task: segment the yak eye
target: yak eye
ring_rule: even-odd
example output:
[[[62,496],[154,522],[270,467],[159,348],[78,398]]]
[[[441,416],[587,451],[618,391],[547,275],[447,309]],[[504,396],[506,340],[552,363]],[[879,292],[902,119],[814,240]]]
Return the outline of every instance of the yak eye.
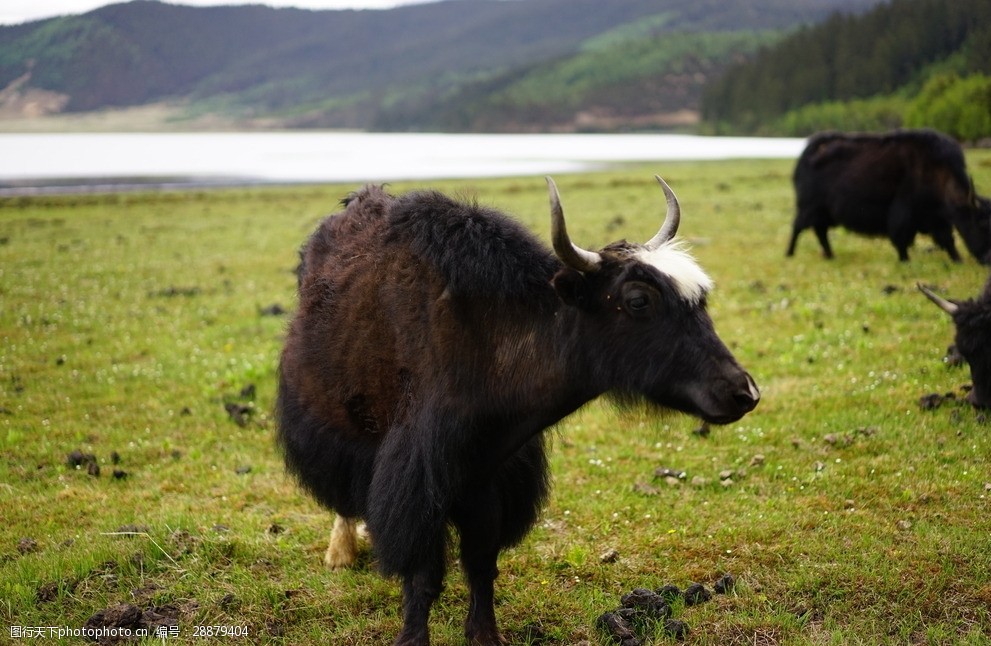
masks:
[[[657,295],[653,288],[645,284],[637,282],[631,282],[623,286],[623,304],[626,311],[630,314],[635,316],[642,315],[647,315],[651,310]]]
[[[628,307],[633,310],[638,311],[646,309],[649,303],[649,300],[646,294],[640,293],[638,294],[629,296],[626,302]]]
[[[635,280],[624,283],[621,289],[623,308],[629,315],[640,318],[650,317],[660,301],[660,296],[656,288],[647,283]]]

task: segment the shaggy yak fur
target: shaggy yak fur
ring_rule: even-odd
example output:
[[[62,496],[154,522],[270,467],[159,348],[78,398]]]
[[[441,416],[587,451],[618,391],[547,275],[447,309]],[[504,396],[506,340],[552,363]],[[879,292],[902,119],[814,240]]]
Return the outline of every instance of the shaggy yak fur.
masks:
[[[334,568],[354,562],[356,520],[364,519],[381,571],[402,578],[404,625],[395,645],[428,645],[428,611],[442,588],[451,526],[460,540],[460,560],[471,593],[465,632],[468,642],[486,646],[505,643],[496,626],[492,597],[498,552],[521,541],[536,521],[548,493],[548,465],[543,431],[600,394],[608,393],[694,414],[714,423],[732,422],[757,406],[759,391],[716,334],[704,305],[711,281],[677,242],[659,234],[647,245],[615,243],[596,253],[569,246],[554,182],[548,180],[561,220],[554,247],[563,239],[565,262],[513,219],[494,210],[426,191],[394,197],[371,185],[344,200],[345,210],[324,220],[301,251],[298,310],[290,326],[280,364],[278,403],[278,439],[291,472],[318,501],[338,514],[326,560]],[[670,210],[674,196],[663,182]]]
[[[889,237],[901,261],[908,261],[908,250],[918,233],[930,234],[937,245],[945,250],[955,262],[961,260],[954,243],[953,228],[957,229],[971,253],[983,264],[991,261],[991,202],[976,195],[972,180],[966,173],[964,157],[958,143],[943,135],[929,130],[905,130],[882,135],[849,135],[837,133],[823,133],[812,137],[797,163],[793,176],[797,209],[787,255],[793,256],[799,234],[807,228],[814,229],[826,259],[834,256],[828,238],[828,229],[837,225],[861,234]]]
[[[973,388],[967,397],[974,406],[982,408],[991,408],[991,276],[989,276],[982,293],[977,299],[969,299],[965,301],[946,300],[936,295],[927,287],[919,285],[921,291],[951,316],[955,327],[955,345],[969,365],[973,382]]]

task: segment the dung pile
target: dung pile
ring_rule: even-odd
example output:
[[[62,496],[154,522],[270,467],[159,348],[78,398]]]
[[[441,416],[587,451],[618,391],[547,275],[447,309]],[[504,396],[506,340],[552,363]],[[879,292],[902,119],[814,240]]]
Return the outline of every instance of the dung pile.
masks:
[[[643,642],[644,636],[655,634],[657,625],[662,625],[665,633],[677,639],[685,639],[690,631],[688,624],[673,617],[672,603],[681,598],[685,607],[698,605],[711,599],[713,593],[700,583],[693,583],[683,591],[674,585],[665,585],[655,591],[644,588],[636,588],[621,597],[621,606],[611,611],[605,612],[596,619],[596,626],[614,642],[623,646],[640,646]],[[714,593],[723,594],[730,592],[735,585],[735,578],[730,574],[725,574],[713,584]]]

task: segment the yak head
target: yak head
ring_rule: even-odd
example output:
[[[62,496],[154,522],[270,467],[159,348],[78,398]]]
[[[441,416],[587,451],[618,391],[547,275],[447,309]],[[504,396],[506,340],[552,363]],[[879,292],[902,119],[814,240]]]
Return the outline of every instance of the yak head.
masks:
[[[965,205],[957,209],[952,218],[952,223],[959,233],[968,249],[975,258],[983,264],[991,264],[991,200],[978,195],[971,179],[969,192]]]
[[[620,241],[595,252],[583,249],[572,243],[567,231],[559,195],[553,180],[547,177],[550,192],[553,248],[564,266],[552,280],[558,296],[576,315],[571,335],[577,337],[585,370],[597,391],[611,393],[623,401],[642,401],[696,415],[706,421],[720,424],[734,422],[756,406],[761,395],[753,379],[739,364],[715,331],[705,303],[713,282],[675,237],[680,221],[680,206],[672,190],[660,177],[656,177],[666,195],[667,215],[658,233],[643,245]]]
[[[956,301],[942,298],[923,285],[916,286],[934,303],[951,316],[956,329],[955,342],[958,350],[968,363],[973,381],[973,388],[967,397],[975,407],[991,408],[991,331],[991,280],[990,278],[981,296],[977,300]]]

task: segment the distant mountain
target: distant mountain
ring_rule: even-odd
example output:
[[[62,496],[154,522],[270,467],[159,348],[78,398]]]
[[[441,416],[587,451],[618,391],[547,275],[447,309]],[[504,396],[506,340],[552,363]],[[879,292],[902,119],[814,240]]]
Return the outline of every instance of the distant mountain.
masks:
[[[824,21],[833,11],[857,12],[876,4],[878,0],[546,0],[451,0],[378,11],[312,11],[251,5],[196,8],[145,0],[135,0],[86,13],[0,28],[0,116],[89,111],[169,101],[183,105],[187,117],[210,113],[234,122],[304,127],[500,130],[650,127],[689,120],[698,106],[702,86],[711,75],[792,27]]]

